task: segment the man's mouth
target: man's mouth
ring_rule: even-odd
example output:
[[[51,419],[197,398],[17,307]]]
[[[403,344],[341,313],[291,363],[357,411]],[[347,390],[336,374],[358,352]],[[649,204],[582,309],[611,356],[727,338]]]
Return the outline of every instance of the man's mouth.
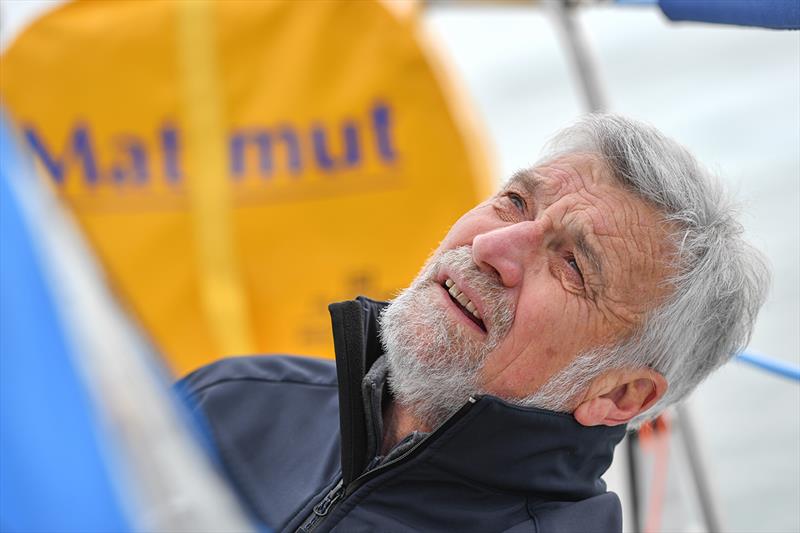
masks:
[[[485,333],[487,331],[484,323],[476,307],[466,295],[458,288],[453,280],[448,278],[444,281],[443,286],[448,293],[452,301],[457,304],[457,307]]]

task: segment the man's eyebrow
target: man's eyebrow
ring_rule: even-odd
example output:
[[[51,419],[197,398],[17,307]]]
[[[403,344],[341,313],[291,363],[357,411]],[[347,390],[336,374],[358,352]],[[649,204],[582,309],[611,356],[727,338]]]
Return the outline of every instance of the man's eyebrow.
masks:
[[[585,257],[591,263],[591,267],[600,279],[601,284],[605,285],[603,273],[602,263],[600,259],[600,254],[589,243],[584,234],[578,234],[574,240],[576,247],[581,255]]]
[[[522,169],[514,173],[507,182],[503,189],[506,189],[513,185],[521,186],[529,196],[536,197],[543,185],[543,181],[540,177],[536,176],[532,169]]]

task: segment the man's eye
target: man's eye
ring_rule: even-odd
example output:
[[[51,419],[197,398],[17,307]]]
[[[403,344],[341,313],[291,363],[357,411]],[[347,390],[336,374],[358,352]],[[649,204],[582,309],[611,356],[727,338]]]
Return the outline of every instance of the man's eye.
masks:
[[[581,280],[582,283],[584,281],[583,276],[580,268],[574,256],[570,256],[566,259],[570,267],[577,273]]]
[[[519,194],[512,192],[508,192],[507,195],[508,198],[514,205],[519,211],[524,213],[527,207],[525,201]]]

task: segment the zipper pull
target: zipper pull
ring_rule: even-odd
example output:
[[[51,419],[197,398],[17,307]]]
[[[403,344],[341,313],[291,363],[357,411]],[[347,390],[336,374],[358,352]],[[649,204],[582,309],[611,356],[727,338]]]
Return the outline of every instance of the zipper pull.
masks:
[[[313,507],[312,512],[306,519],[302,525],[297,529],[296,533],[310,533],[317,527],[333,506],[344,494],[343,479],[340,480],[319,503]]]
[[[340,499],[344,492],[343,487],[343,480],[340,480],[338,484],[326,495],[324,499],[313,508],[313,513],[320,517],[326,516],[332,506]]]

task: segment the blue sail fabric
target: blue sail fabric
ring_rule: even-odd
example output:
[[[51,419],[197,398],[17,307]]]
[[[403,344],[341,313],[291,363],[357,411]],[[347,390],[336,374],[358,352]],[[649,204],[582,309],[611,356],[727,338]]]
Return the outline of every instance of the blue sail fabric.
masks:
[[[659,6],[666,16],[673,21],[691,21],[761,27],[776,29],[800,29],[800,0],[659,0]]]
[[[72,359],[75,349],[56,305],[33,240],[33,233],[11,180],[36,180],[29,162],[20,151],[8,125],[0,118],[0,269],[0,431],[0,530],[12,532],[56,531],[63,532],[125,532],[131,529],[124,516],[119,495],[115,488],[105,448],[105,435],[94,416],[88,392]]]

